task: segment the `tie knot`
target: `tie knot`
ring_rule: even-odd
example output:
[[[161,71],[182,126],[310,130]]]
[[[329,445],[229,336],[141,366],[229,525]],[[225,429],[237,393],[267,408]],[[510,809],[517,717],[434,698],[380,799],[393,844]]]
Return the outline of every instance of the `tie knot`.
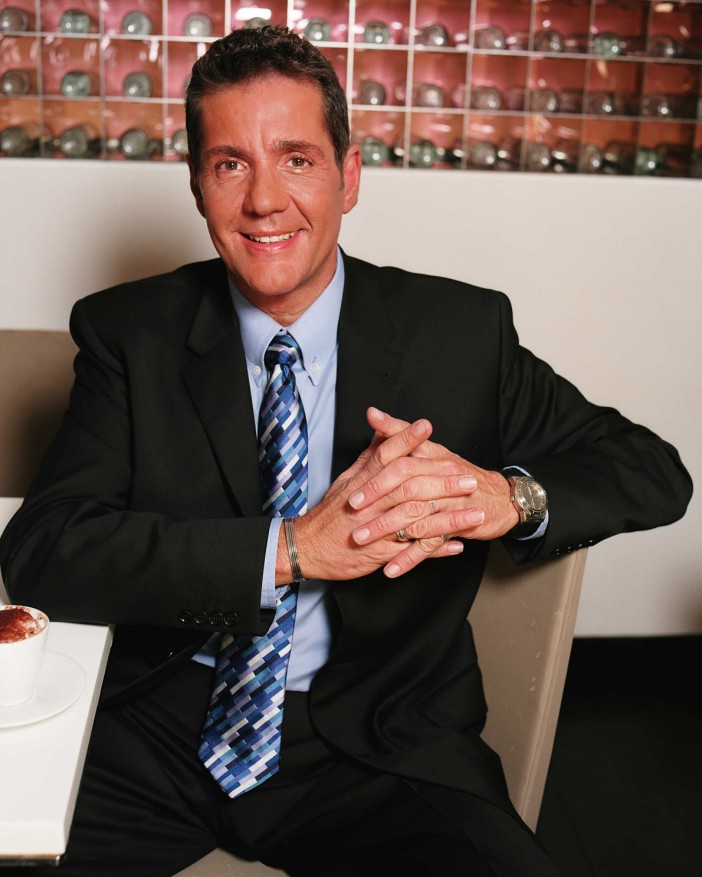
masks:
[[[295,339],[288,333],[280,333],[274,337],[266,351],[264,361],[267,368],[270,372],[277,365],[292,367],[296,360],[302,359],[301,351]]]

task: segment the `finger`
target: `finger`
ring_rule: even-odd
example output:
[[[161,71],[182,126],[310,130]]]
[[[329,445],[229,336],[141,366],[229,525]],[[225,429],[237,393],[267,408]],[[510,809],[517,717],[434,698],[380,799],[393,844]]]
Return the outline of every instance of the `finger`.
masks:
[[[366,414],[369,425],[375,430],[375,435],[385,438],[393,436],[409,426],[407,421],[397,418],[374,407],[367,408]],[[442,446],[427,440],[411,452],[413,456],[420,456],[437,457],[448,453]]]
[[[476,489],[477,483],[475,477],[466,471],[467,465],[458,458],[434,460],[410,457],[398,458],[364,483],[358,485],[357,489],[349,498],[350,505],[357,510],[368,507],[384,497],[386,506],[417,499],[437,499],[445,497],[466,495]]]
[[[446,541],[439,537],[434,539],[420,540],[410,543],[407,548],[394,557],[384,568],[384,574],[390,578],[397,578],[414,568],[427,559],[443,557],[459,554],[463,551],[463,545],[460,541],[454,540]]]
[[[423,540],[440,537],[446,534],[464,534],[485,522],[485,512],[479,508],[458,509],[432,514],[427,511],[429,503],[413,502],[396,507],[377,517],[353,531],[352,535],[355,542],[360,545],[367,545],[384,538],[390,537],[402,530],[408,539]]]
[[[380,441],[376,446],[372,441],[371,446],[374,448],[370,456],[365,462],[363,469],[355,474],[353,479],[358,486],[379,473],[396,460],[406,457],[431,434],[432,427],[428,420],[420,419],[390,438]]]

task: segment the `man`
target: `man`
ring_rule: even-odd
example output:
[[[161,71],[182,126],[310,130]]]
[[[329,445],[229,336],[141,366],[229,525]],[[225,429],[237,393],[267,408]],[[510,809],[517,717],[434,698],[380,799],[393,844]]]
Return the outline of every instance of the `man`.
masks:
[[[554,869],[509,802],[497,757],[479,740],[486,709],[467,615],[480,579],[489,540],[502,536],[516,559],[542,558],[628,530],[663,525],[683,514],[691,485],[673,447],[609,409],[597,408],[518,344],[505,296],[454,282],[370,266],[339,253],[340,218],[357,203],[360,172],[359,149],[349,145],[346,99],[330,66],[312,46],[281,29],[242,30],[216,42],[194,68],[187,99],[191,187],[220,258],[91,296],[73,309],[72,331],[80,349],[69,411],[21,510],[2,539],[0,557],[11,598],[42,607],[53,618],[118,625],[64,870],[71,875],[170,875],[218,845],[300,875],[451,874],[548,875]]]

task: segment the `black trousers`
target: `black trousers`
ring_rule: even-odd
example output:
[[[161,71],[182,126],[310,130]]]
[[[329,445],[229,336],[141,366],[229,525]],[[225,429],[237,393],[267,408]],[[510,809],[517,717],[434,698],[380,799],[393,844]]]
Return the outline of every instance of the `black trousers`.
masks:
[[[313,731],[304,694],[287,693],[283,729],[284,751],[280,771],[267,782],[232,801],[225,796],[198,760],[196,751],[211,687],[211,670],[193,662],[157,689],[130,703],[98,710],[66,856],[56,875],[67,877],[170,877],[218,846],[287,871],[293,877],[373,877],[398,872],[408,875],[464,875],[468,877],[554,877],[556,872],[532,834],[516,815],[474,796],[373,771],[331,750]]]

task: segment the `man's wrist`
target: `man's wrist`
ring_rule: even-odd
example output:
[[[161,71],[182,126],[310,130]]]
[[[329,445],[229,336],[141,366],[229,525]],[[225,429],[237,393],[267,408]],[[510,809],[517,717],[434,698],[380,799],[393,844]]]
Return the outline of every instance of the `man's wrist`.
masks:
[[[525,471],[515,467],[511,467],[501,471],[509,486],[509,498],[518,516],[518,522],[507,535],[513,538],[528,538],[536,533],[544,524],[548,516],[548,496],[543,486]]]
[[[301,569],[296,537],[295,531],[294,518],[288,518],[283,521],[289,563],[292,576],[292,581],[299,583],[306,580]]]

